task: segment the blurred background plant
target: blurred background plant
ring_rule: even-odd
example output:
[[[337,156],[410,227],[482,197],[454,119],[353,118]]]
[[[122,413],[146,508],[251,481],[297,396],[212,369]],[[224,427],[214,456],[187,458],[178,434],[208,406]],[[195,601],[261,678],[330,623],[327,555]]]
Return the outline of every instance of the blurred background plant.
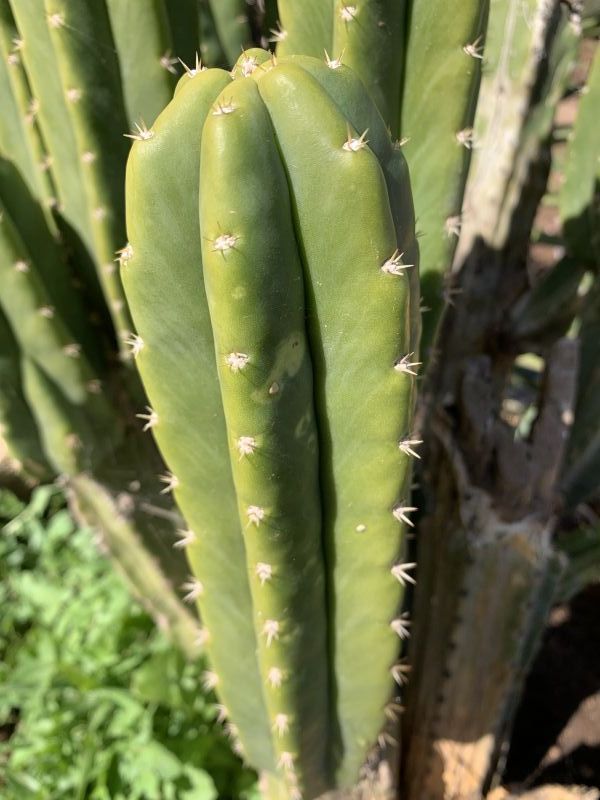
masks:
[[[63,493],[46,485],[35,490],[27,505],[8,490],[0,490],[0,605],[0,796],[5,800],[47,800],[51,798],[123,798],[153,800],[212,800],[217,797],[249,800],[257,796],[254,776],[233,753],[219,721],[214,695],[203,690],[201,676],[206,666],[202,658],[190,664],[155,625],[151,617],[134,600],[106,557],[101,555],[91,530],[77,526],[67,510]]]

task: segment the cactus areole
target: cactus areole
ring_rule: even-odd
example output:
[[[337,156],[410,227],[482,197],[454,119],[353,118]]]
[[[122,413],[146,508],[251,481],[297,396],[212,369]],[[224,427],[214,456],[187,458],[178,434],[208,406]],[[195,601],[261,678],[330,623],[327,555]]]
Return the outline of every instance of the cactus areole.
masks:
[[[420,446],[412,429],[419,331],[418,260],[410,186],[405,162],[360,81],[345,66],[333,69],[311,57],[274,58],[262,50],[244,52],[232,73],[197,68],[182,77],[172,102],[132,148],[127,171],[127,258],[122,260],[121,275],[135,327],[136,361],[152,406],[144,414],[169,468],[164,490],[172,490],[190,529],[184,538],[210,666],[205,683],[219,695],[229,734],[250,764],[280,779],[289,797],[314,798],[331,787],[352,785],[394,708],[407,671],[399,656],[408,623],[401,613],[405,584],[414,580],[405,545],[405,525],[411,525],[411,466]]]

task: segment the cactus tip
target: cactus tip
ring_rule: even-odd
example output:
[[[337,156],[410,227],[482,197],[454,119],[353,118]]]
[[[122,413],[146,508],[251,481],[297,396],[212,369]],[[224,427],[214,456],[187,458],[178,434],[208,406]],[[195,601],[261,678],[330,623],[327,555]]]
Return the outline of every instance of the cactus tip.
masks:
[[[263,520],[265,519],[266,513],[265,509],[259,506],[253,505],[247,506],[246,513],[249,521],[248,524],[253,524],[258,527]]]
[[[256,564],[255,572],[262,586],[264,586],[267,581],[271,580],[273,573],[273,569],[272,565],[262,562]]]
[[[381,270],[385,273],[396,276],[404,276],[404,270],[414,267],[414,264],[404,264],[402,260],[405,253],[395,250],[392,256],[385,261],[381,266]]]
[[[346,141],[343,146],[343,149],[349,152],[357,152],[367,147],[369,143],[366,137],[368,133],[368,130],[365,130],[361,136],[357,138],[352,136],[350,130],[348,133],[348,137]]]
[[[146,412],[136,414],[136,418],[146,421],[142,431],[146,432],[158,424],[159,418],[157,412],[153,410],[150,406],[146,406]]]
[[[275,620],[266,620],[263,626],[262,632],[266,639],[267,647],[270,647],[273,642],[279,639],[279,631],[280,627],[279,623]]]
[[[403,585],[410,582],[412,585],[416,585],[416,581],[409,573],[417,566],[415,561],[414,562],[406,563],[394,565],[391,570],[391,574]]]

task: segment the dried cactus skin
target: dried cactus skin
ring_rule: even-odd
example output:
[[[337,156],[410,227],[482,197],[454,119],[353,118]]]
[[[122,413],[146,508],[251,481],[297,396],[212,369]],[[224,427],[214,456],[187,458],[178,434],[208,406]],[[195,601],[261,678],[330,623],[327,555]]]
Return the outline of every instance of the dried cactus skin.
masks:
[[[135,359],[159,423],[152,428],[167,464],[180,483],[174,495],[196,537],[186,552],[195,575],[205,589],[199,603],[203,621],[210,635],[206,646],[219,682],[219,692],[236,725],[248,759],[260,767],[271,771],[275,768],[270,729],[256,657],[257,646],[244,547],[231,471],[228,439],[223,415],[210,321],[201,270],[201,244],[198,214],[200,155],[199,142],[203,124],[220,92],[231,84],[231,75],[219,70],[201,71],[183,86],[155,123],[152,138],[134,143],[127,169],[127,222],[132,254],[122,265],[122,276],[136,329],[144,345]]]
[[[329,0],[304,0],[301,4],[294,0],[278,0],[280,30],[273,37],[277,43],[277,55],[286,56],[297,54],[307,55],[322,59],[325,51],[330,51],[333,44],[333,2]]]
[[[252,44],[252,34],[250,28],[248,16],[248,6],[245,0],[209,0],[209,3],[217,32],[225,54],[231,64],[235,63],[239,57],[240,52]]]
[[[84,165],[80,163],[75,136],[71,123],[46,20],[43,0],[9,0],[23,43],[20,54],[27,73],[33,96],[37,102],[37,118],[46,147],[52,159],[52,173],[57,192],[57,198],[61,214],[91,252],[93,248],[91,221],[83,183],[83,173]]]
[[[142,122],[150,126],[172,97],[177,71],[175,64],[179,66],[173,44],[165,0],[147,0],[141,13],[140,4],[135,0],[106,0],[113,37],[117,49],[125,103],[130,128]]]
[[[313,404],[312,369],[305,329],[302,269],[295,239],[286,181],[269,116],[254,81],[241,79],[224,89],[213,108],[233,108],[232,113],[209,113],[202,136],[200,194],[202,257],[233,473],[254,608],[258,655],[277,760],[286,752],[295,754],[295,780],[307,797],[319,796],[328,786],[326,773],[329,714],[325,597],[325,570],[322,556],[317,434]],[[231,371],[227,354],[242,351],[250,358],[242,371]],[[274,667],[285,675],[280,686],[273,686],[267,676]]]
[[[342,61],[360,76],[386,122],[395,134],[398,130],[402,72],[403,68],[404,28],[407,10],[405,2],[398,0],[355,0],[351,4],[346,0],[336,0],[334,12],[333,41],[331,57]]]
[[[397,239],[387,189],[378,160],[366,146],[343,148],[348,139],[347,121],[315,79],[297,65],[285,62],[266,73],[256,73],[259,90],[270,114],[287,169],[305,271],[309,337],[314,363],[316,407],[321,448],[321,484],[326,548],[332,568],[330,579],[337,611],[332,627],[338,722],[341,737],[337,780],[342,786],[353,784],[367,751],[383,724],[385,706],[391,694],[390,672],[398,652],[398,639],[389,626],[400,607],[402,588],[390,571],[403,555],[402,528],[392,512],[399,505],[408,505],[410,460],[399,448],[399,442],[410,437],[412,385],[393,366],[410,351],[409,278],[382,269],[397,252]],[[331,221],[339,218],[345,232],[343,237],[331,237]],[[360,192],[349,193],[347,186],[361,186]],[[372,337],[376,319],[381,336]],[[351,323],[353,337],[344,335]],[[318,187],[334,187],[325,194]],[[364,236],[366,218],[370,235]],[[357,607],[357,593],[364,599]]]
[[[106,5],[97,1],[83,4],[76,0],[45,0],[45,8],[59,72],[65,93],[67,109],[75,136],[78,162],[82,164],[83,181],[92,221],[92,232],[99,269],[99,275],[119,341],[131,330],[131,321],[126,306],[118,272],[114,263],[114,254],[125,239],[123,186],[127,143],[123,135],[127,123],[117,58]],[[98,41],[98,47],[90,46]]]
[[[443,4],[413,0],[407,25],[408,37],[400,121],[401,137],[406,140],[404,151],[411,172],[418,231],[424,235],[420,241],[423,302],[429,310],[424,316],[423,348],[425,353],[431,343],[443,302],[443,275],[451,264],[460,225],[463,195],[471,153],[470,130],[473,122],[481,68],[481,59],[488,9],[488,0],[454,0]]]

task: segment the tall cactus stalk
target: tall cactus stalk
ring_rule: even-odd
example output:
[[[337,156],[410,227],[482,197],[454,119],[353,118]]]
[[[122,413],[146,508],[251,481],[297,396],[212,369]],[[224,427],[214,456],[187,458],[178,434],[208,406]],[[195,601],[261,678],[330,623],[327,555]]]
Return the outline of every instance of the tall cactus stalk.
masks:
[[[406,623],[400,618],[403,586],[412,579],[402,535],[410,513],[410,464],[415,451],[411,427],[414,393],[411,359],[418,346],[417,299],[409,273],[418,269],[402,252],[416,255],[410,190],[405,166],[372,102],[348,69],[334,70],[310,59],[272,60],[253,51],[243,56],[233,75],[212,69],[184,79],[172,102],[132,151],[127,178],[129,251],[121,272],[139,337],[137,363],[152,404],[152,429],[171,471],[167,479],[192,531],[188,548],[213,671],[207,679],[220,693],[243,751],[254,765],[282,778],[292,796],[315,797],[332,785],[350,786],[384,723],[395,680],[404,681],[404,667],[396,661]],[[323,180],[333,189],[317,207],[312,200]],[[368,234],[359,223],[366,213],[370,221]],[[380,336],[370,335],[376,320]]]

